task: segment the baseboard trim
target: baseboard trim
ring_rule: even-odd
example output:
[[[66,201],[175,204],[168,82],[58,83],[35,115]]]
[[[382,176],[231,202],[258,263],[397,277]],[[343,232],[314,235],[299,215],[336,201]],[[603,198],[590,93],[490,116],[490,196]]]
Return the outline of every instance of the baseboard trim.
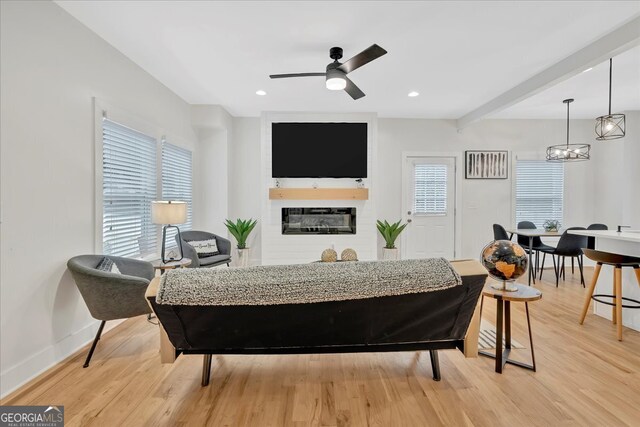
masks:
[[[92,342],[98,329],[100,322],[96,320],[60,341],[27,358],[23,361],[6,369],[0,373],[0,398],[3,399],[37,377],[66,359],[75,355],[86,346]],[[114,320],[107,323],[103,332],[104,333],[120,325],[125,320]],[[77,366],[81,369],[81,365]]]

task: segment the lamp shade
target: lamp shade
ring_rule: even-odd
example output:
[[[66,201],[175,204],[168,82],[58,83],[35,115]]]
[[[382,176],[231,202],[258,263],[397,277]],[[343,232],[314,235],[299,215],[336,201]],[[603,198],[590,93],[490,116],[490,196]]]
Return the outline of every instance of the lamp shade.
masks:
[[[153,224],[181,224],[186,222],[187,218],[187,203],[180,201],[153,201],[151,206],[152,220]]]

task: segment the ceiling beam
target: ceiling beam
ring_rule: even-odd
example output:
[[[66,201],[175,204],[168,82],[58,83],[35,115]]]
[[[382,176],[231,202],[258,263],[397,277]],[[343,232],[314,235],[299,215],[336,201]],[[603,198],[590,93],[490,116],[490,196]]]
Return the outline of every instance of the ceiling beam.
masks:
[[[503,110],[550,87],[606,60],[640,44],[640,15],[637,15],[613,31],[551,66],[463,116],[457,119],[457,126],[459,131],[471,123]]]

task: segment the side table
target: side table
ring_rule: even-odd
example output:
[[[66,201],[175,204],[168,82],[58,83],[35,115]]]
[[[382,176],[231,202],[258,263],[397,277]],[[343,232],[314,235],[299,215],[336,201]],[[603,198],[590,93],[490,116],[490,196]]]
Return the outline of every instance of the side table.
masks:
[[[480,311],[480,319],[482,316],[482,309],[485,296],[495,299],[497,304],[496,325],[496,349],[495,354],[487,351],[479,351],[478,353],[484,356],[490,357],[496,359],[495,368],[496,373],[502,373],[505,364],[507,363],[531,370],[536,371],[534,351],[529,312],[528,306],[528,302],[536,301],[542,298],[542,293],[538,290],[532,287],[519,284],[515,284],[517,291],[503,291],[494,289],[488,286],[483,289]],[[510,306],[511,302],[524,302],[526,313],[532,363],[531,365],[510,359],[509,356],[511,349],[511,319]],[[504,332],[505,345],[504,350],[502,345],[503,337]]]
[[[185,268],[191,264],[192,260],[189,258],[184,258],[177,261],[171,261],[164,264],[161,259],[157,259],[152,261],[151,262],[155,270],[159,270],[161,275],[166,272],[164,271],[179,268]],[[150,312],[147,317],[148,322],[154,317]]]
[[[155,270],[160,270],[161,276],[167,270],[179,268],[185,268],[191,264],[192,260],[189,258],[184,258],[181,260],[175,261],[171,261],[164,263],[159,259],[155,260],[151,262]]]

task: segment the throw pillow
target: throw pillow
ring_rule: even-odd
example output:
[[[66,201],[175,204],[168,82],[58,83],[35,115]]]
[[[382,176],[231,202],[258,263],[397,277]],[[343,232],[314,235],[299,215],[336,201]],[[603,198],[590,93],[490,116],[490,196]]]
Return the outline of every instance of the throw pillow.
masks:
[[[96,267],[97,270],[114,273],[118,274],[122,274],[119,270],[117,266],[114,261],[107,257],[103,257],[99,263]]]
[[[122,274],[118,268],[115,262],[113,262],[112,266],[110,271],[111,273]]]
[[[212,256],[217,255],[220,253],[218,249],[216,239],[215,238],[211,239],[198,241],[190,241],[188,242],[195,250],[197,254],[198,258],[203,258]]]

